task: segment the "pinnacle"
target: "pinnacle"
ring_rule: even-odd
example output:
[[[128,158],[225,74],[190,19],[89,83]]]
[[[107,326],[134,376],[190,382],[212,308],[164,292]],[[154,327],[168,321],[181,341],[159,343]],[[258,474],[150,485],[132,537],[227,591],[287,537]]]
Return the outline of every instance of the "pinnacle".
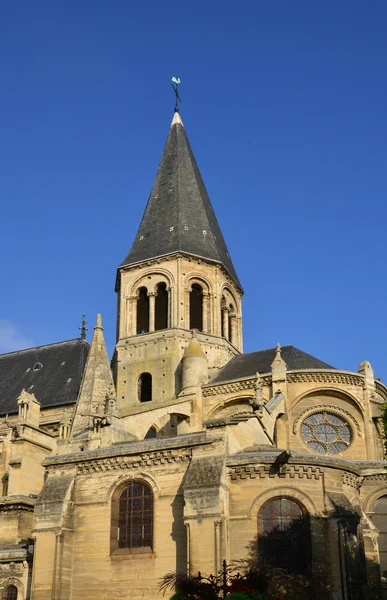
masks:
[[[184,126],[179,113],[178,111],[175,111],[174,114],[171,124],[171,128],[172,127],[177,124],[179,124],[183,126],[184,128]]]

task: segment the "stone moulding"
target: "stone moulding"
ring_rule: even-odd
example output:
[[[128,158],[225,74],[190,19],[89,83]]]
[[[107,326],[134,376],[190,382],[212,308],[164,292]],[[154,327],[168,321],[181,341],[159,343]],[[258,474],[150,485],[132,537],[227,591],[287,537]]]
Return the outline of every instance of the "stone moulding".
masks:
[[[92,473],[126,469],[143,469],[147,467],[184,462],[190,458],[191,454],[189,450],[180,452],[166,451],[156,452],[142,455],[136,458],[123,456],[82,462],[78,463],[78,473],[83,475]]]
[[[357,386],[361,388],[364,384],[364,377],[358,374],[346,372],[328,371],[295,371],[287,372],[286,377],[287,383],[332,383]],[[256,377],[252,378],[246,378],[212,385],[208,384],[202,387],[203,397],[208,397],[220,394],[233,393],[248,389],[255,390],[256,381]],[[260,376],[262,385],[266,387],[272,385],[272,378],[270,374],[265,374]],[[383,385],[376,382],[377,388],[381,396],[387,400],[387,390]]]
[[[318,480],[323,476],[323,474],[320,468],[314,466],[288,465],[281,467],[278,469],[273,468],[273,465],[244,465],[246,466],[235,467],[230,470],[230,477],[232,481],[235,481],[245,479],[275,478],[277,477],[282,478]]]
[[[361,476],[361,464],[354,461],[350,461],[332,456],[308,454],[294,453],[287,464],[289,466],[298,465],[306,467],[310,466],[319,468],[324,467],[341,470],[345,472],[353,473],[357,476]],[[232,456],[227,459],[226,463],[229,469],[236,467],[245,466],[268,465],[272,466],[281,454],[281,452],[252,452]]]
[[[387,470],[386,473],[369,474],[364,476],[364,479],[368,481],[383,481],[387,486]]]
[[[210,387],[203,387],[202,389],[203,397],[209,397],[223,394],[240,392],[241,391],[250,390],[254,394],[256,378],[248,379],[222,384],[215,385]]]
[[[387,389],[385,385],[378,381],[375,381],[375,384],[376,390],[380,397],[386,402],[387,402]]]
[[[71,454],[54,455],[46,458],[42,463],[44,467],[50,467],[69,464],[86,463],[98,460],[112,459],[120,457],[129,458],[175,450],[183,451],[187,448],[198,446],[207,445],[213,443],[214,437],[209,438],[206,433],[201,432],[193,434],[187,434],[167,439],[150,440],[126,443],[99,449],[80,452],[75,452]]]
[[[342,478],[342,483],[355,489],[359,489],[361,485],[364,478],[362,477],[358,477],[355,475],[351,473],[343,473]]]
[[[364,382],[364,378],[362,375],[340,372],[324,371],[306,372],[298,371],[287,372],[287,381],[290,383],[312,383],[316,382],[321,383],[332,383],[357,386],[362,387]]]
[[[362,437],[362,434],[360,426],[357,420],[353,416],[350,412],[335,405],[323,404],[315,405],[311,409],[310,407],[304,410],[296,419],[293,426],[293,433],[296,434],[300,425],[302,420],[308,416],[318,413],[322,411],[330,412],[338,416],[342,415],[347,418],[352,429],[356,430],[359,437]]]
[[[241,392],[239,391],[251,390],[252,394],[256,393],[255,392],[257,379],[256,377],[252,378],[247,378],[230,382],[221,383],[212,385],[208,384],[202,387],[202,391],[203,397],[209,397],[213,396]],[[269,387],[271,384],[271,376],[264,376],[260,378],[260,383],[265,387]]]

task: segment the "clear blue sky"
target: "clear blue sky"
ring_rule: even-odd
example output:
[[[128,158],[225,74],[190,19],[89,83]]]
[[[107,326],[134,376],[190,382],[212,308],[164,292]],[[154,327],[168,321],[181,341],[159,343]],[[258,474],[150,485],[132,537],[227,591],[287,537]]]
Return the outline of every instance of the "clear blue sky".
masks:
[[[1,71],[0,117],[1,278],[0,352],[77,337],[82,311],[92,327],[97,311],[102,313],[110,353],[114,348],[116,301],[114,289],[116,268],[130,248],[146,204],[175,106],[169,79],[174,75],[181,77],[182,118],[235,265],[244,288],[244,336],[246,352],[290,343],[340,368],[356,371],[361,360],[370,360],[376,375],[387,381],[386,335],[387,327],[386,239],[387,1],[318,0],[160,2],[94,1],[3,0],[0,7]]]

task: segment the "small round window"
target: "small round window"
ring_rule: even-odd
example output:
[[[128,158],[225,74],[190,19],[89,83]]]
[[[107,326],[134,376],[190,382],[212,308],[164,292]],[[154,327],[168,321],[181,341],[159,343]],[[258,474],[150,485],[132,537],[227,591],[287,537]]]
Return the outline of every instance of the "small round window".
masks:
[[[321,454],[337,454],[342,452],[347,449],[351,442],[352,438],[351,429],[347,421],[333,413],[325,412],[320,412],[311,415],[304,419],[301,426],[301,436],[304,442],[313,450]]]

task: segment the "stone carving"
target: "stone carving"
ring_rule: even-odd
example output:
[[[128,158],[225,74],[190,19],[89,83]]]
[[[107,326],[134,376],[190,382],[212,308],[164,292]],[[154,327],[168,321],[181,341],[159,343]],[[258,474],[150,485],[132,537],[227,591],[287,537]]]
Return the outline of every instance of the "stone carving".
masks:
[[[132,457],[122,456],[82,462],[78,463],[78,474],[87,474],[91,473],[125,469],[143,469],[148,467],[181,462],[185,461],[191,456],[189,451],[174,452],[172,451],[161,451],[142,455],[138,457]]]
[[[21,562],[12,562],[4,564],[0,564],[0,578],[7,578],[17,576],[23,576],[24,571],[27,567],[26,561]]]
[[[329,372],[307,372],[303,373],[287,373],[287,381],[290,383],[312,383],[316,382],[321,383],[331,383],[357,386],[362,387],[364,378],[360,375]]]
[[[347,485],[355,489],[359,489],[363,480],[363,477],[357,477],[356,475],[349,473],[344,473],[342,476],[342,481],[344,485]]]
[[[364,478],[365,479],[368,481],[382,481],[386,483],[387,486],[387,473],[379,473],[377,474],[365,475]]]
[[[230,476],[233,481],[244,479],[252,479],[269,477],[272,478],[277,477],[282,478],[319,480],[323,476],[320,467],[296,465],[288,465],[284,466],[279,469],[275,468],[274,465],[244,465],[246,466],[235,467],[230,470]]]
[[[251,390],[252,396],[255,392],[256,379],[255,378],[251,379],[248,379],[241,381],[218,385],[203,388],[203,396],[206,397],[214,396],[220,394],[233,393],[242,391],[247,390]]]

